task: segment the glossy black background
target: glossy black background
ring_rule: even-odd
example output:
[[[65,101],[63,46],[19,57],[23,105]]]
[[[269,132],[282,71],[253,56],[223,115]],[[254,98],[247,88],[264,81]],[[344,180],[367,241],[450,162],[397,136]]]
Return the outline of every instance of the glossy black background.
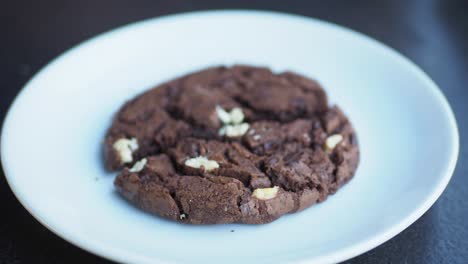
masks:
[[[132,1],[128,0],[32,0],[4,1],[0,2],[0,114],[2,120],[14,97],[29,78],[49,61],[74,45],[95,35],[127,23],[168,14],[197,10],[235,8],[262,9],[289,12],[318,18],[336,23],[364,33],[396,49],[411,59],[430,75],[441,88],[448,99],[457,117],[461,138],[461,150],[456,171],[446,191],[425,215],[399,235],[373,250],[351,260],[346,263],[468,263],[468,207],[467,150],[464,146],[464,137],[467,133],[468,93],[468,0],[419,0],[411,1],[397,0],[375,1],[371,0],[293,1],[279,0],[251,1],[215,0]],[[37,222],[19,203],[10,190],[3,176],[0,176],[0,263],[108,263],[108,261],[90,254],[62,240]]]

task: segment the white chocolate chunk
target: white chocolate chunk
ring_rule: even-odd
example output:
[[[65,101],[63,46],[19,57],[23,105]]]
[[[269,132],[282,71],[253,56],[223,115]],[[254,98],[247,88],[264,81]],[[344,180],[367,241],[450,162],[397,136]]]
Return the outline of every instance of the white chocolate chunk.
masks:
[[[186,219],[186,215],[184,214],[180,214],[179,218],[182,219],[180,220]]]
[[[224,125],[224,126],[219,129],[218,133],[220,136],[237,137],[241,136],[245,134],[249,128],[249,123],[242,123],[245,117],[242,109],[237,107],[228,112],[221,107],[216,105],[216,112],[219,118]]]
[[[218,132],[219,137],[220,136],[222,136],[226,135],[226,126],[224,126],[220,128]]]
[[[133,172],[140,172],[145,166],[147,162],[147,160],[148,159],[144,158],[134,164],[132,168],[128,171]]]
[[[278,186],[274,186],[276,187],[268,188],[261,188],[255,189],[252,195],[254,197],[261,200],[267,200],[275,198],[278,192],[279,188]]]
[[[194,168],[202,168],[206,171],[211,171],[211,170],[219,168],[219,164],[216,161],[207,159],[208,158],[201,156],[199,156],[195,158],[188,159],[185,161],[185,165]]]
[[[243,121],[245,117],[243,112],[241,108],[236,108],[238,107],[234,108],[230,111],[230,115],[231,123],[234,124],[241,124]]]
[[[216,112],[218,117],[224,125],[225,124],[231,123],[231,114],[226,111],[221,107],[220,106],[216,106]]]
[[[256,142],[257,141],[261,139],[261,135],[257,134],[253,136],[253,138]]]
[[[218,133],[220,136],[224,136],[225,135],[228,137],[238,137],[242,136],[247,132],[249,128],[249,124],[247,123],[240,123],[242,124],[232,125],[226,125],[220,129]]]
[[[325,150],[328,152],[332,152],[335,147],[343,140],[343,136],[339,134],[335,134],[328,137],[325,142]]]
[[[245,117],[245,116],[241,108],[236,107],[234,108],[229,112],[228,112],[221,107],[222,106],[217,105],[216,108],[216,112],[218,117],[224,125],[232,124],[234,125],[242,123]]]
[[[128,138],[122,138],[118,140],[113,144],[113,147],[117,152],[119,156],[120,160],[122,164],[129,163],[133,161],[133,155],[132,157],[133,152],[137,150],[139,146],[136,138],[126,139]]]

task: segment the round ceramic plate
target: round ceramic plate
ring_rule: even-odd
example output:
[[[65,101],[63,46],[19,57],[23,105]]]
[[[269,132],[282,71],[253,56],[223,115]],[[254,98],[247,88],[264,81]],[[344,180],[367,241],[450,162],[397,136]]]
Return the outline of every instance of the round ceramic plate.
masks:
[[[350,258],[373,248],[399,233],[423,214],[438,198],[448,183],[454,169],[458,153],[458,134],[454,116],[445,98],[435,84],[411,62],[391,49],[365,36],[332,24],[297,16],[267,12],[245,11],[216,11],[174,15],[133,24],[96,37],[68,51],[39,72],[23,89],[12,105],[4,124],[1,142],[2,163],[10,186],[24,207],[46,227],[73,244],[101,256],[124,263],[207,263],[213,261],[225,263],[332,263]],[[101,155],[102,141],[114,113],[126,100],[158,83],[204,67],[240,63],[268,66],[276,71],[291,70],[319,80],[328,92],[331,101],[341,106],[354,124],[359,137],[362,156],[355,178],[327,200],[300,213],[288,215],[270,224],[257,226],[232,224],[228,225],[198,226],[183,225],[163,220],[134,208],[117,195],[113,187],[114,174],[105,172]]]

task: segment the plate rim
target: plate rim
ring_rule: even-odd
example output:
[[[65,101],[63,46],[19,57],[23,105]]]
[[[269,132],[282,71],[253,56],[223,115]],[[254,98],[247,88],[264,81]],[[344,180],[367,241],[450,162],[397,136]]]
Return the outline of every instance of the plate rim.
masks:
[[[414,211],[394,224],[383,232],[377,233],[368,239],[334,252],[315,257],[299,260],[293,263],[333,263],[343,261],[364,253],[384,243],[404,230],[422,216],[436,202],[447,186],[455,170],[459,154],[459,131],[454,113],[446,97],[434,81],[417,65],[405,56],[393,48],[369,36],[344,26],[316,18],[292,13],[274,11],[250,9],[216,9],[176,13],[144,19],[119,26],[101,33],[82,41],[61,53],[45,65],[24,84],[9,106],[2,124],[0,139],[0,157],[6,181],[16,198],[27,211],[39,222],[54,234],[83,250],[104,258],[121,263],[136,262],[147,263],[169,263],[160,259],[149,259],[127,252],[115,251],[105,245],[96,245],[79,237],[74,237],[65,230],[55,227],[47,222],[36,209],[29,205],[27,199],[22,196],[12,177],[13,173],[6,160],[5,156],[6,140],[4,135],[19,101],[30,88],[31,83],[40,77],[56,64],[75,51],[122,32],[134,30],[152,23],[159,23],[169,20],[176,20],[191,17],[200,17],[223,14],[234,16],[268,16],[280,19],[288,19],[301,20],[323,25],[334,30],[343,32],[365,40],[393,57],[397,63],[403,65],[426,84],[426,88],[434,97],[448,119],[448,125],[451,134],[450,141],[452,146],[449,160],[443,175],[434,189]]]

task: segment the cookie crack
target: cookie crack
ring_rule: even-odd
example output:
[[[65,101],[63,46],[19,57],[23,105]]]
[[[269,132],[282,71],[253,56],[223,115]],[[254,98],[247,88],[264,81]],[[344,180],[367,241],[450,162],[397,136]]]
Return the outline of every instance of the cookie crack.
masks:
[[[179,212],[179,216],[183,215],[187,216],[188,215],[184,212],[183,207],[180,201],[177,197],[175,190],[170,190],[169,193],[172,198],[176,204],[178,208]]]

